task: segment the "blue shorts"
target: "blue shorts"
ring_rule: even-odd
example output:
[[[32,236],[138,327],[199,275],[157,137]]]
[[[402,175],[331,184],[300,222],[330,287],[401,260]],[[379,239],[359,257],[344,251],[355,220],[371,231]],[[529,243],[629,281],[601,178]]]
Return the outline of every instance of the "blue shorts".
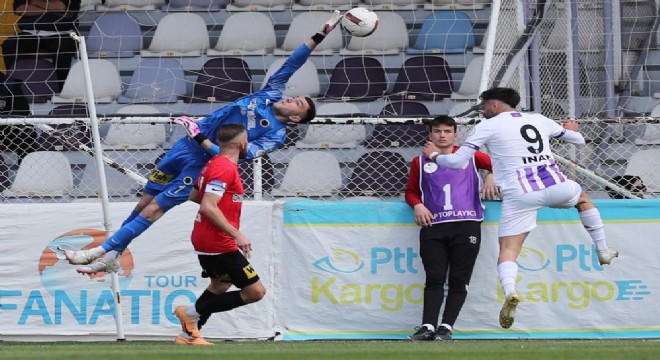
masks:
[[[202,169],[208,161],[210,157],[203,153],[192,151],[181,141],[175,144],[173,148],[166,153],[162,160],[158,163],[149,176],[148,181],[144,189],[144,193],[153,196],[163,211],[166,212],[173,207],[187,201],[195,181]]]

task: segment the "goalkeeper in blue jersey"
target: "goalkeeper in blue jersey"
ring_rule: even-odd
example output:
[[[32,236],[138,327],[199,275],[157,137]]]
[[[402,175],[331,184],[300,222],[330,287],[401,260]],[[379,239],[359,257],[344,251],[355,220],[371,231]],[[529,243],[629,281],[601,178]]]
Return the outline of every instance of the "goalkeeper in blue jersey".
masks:
[[[341,17],[339,11],[334,11],[330,19],[324,24],[322,29],[294,51],[280,69],[272,75],[263,89],[240,99],[218,110],[196,123],[188,118],[180,118],[174,121],[184,126],[189,136],[181,139],[169,150],[150,175],[142,197],[129,217],[125,220],[120,229],[100,246],[87,250],[62,250],[70,264],[85,265],[76,270],[80,273],[87,274],[118,270],[118,264],[116,259],[132,240],[141,234],[170,209],[187,201],[193,185],[201,170],[211,157],[219,152],[219,148],[215,142],[217,130],[223,125],[236,123],[242,125],[247,130],[249,143],[245,160],[254,158],[275,150],[283,145],[286,137],[286,123],[307,123],[315,117],[315,106],[311,98],[299,97],[283,99],[286,84],[292,75],[306,62],[312,51],[338,23]]]

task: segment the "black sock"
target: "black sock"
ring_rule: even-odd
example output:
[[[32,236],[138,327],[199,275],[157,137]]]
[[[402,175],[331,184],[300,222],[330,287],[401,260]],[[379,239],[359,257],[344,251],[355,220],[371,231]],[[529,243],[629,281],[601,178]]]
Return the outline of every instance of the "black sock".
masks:
[[[195,308],[200,317],[197,325],[199,330],[205,324],[210,317],[211,313],[206,313],[201,311],[202,306],[201,308],[200,304],[205,304],[213,301],[213,299],[216,295],[207,289],[203,293],[198,299],[195,304]]]
[[[211,292],[212,298],[202,296],[196,303],[196,310],[200,315],[205,314],[209,315],[213,313],[222,312],[230,310],[245,304],[240,295],[240,291],[230,291],[232,292],[227,292],[217,295],[213,295]],[[205,298],[201,302],[202,298],[203,297]]]

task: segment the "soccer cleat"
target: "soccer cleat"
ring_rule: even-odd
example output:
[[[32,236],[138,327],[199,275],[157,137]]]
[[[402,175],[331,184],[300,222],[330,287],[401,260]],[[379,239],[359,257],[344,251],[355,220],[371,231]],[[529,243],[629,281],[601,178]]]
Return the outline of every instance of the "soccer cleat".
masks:
[[[451,340],[453,339],[452,334],[452,330],[451,330],[444,326],[440,325],[435,333],[435,339],[438,340]]]
[[[514,291],[511,295],[507,296],[500,312],[499,318],[499,322],[501,327],[506,329],[511,327],[514,321],[515,312],[517,306],[520,301],[520,297],[517,292]]]
[[[611,249],[607,249],[603,250],[599,250],[598,253],[598,260],[601,266],[602,265],[609,265],[614,258],[618,257],[619,254],[617,250]]]
[[[426,325],[422,325],[422,326],[416,329],[417,330],[414,334],[407,337],[407,340],[418,341],[423,341],[434,340],[435,336],[435,331],[430,328]]]
[[[216,344],[211,343],[200,337],[196,338],[187,338],[183,336],[179,335],[175,338],[175,344],[182,345],[208,346],[211,346]]]
[[[194,338],[199,338],[200,334],[196,324],[196,320],[186,314],[187,306],[179,306],[175,308],[174,314],[180,321],[182,331]]]
[[[102,272],[107,272],[105,273],[114,272],[118,272],[120,268],[118,261],[111,259],[104,258],[100,258],[95,260],[89,264],[85,266],[79,267],[76,271],[81,274],[85,274],[90,275]]]
[[[69,262],[70,264],[75,265],[85,265],[89,264],[95,260],[100,256],[94,254],[89,250],[76,250],[78,251],[70,250],[66,250],[59,247],[58,246],[58,250],[62,251],[65,257]]]

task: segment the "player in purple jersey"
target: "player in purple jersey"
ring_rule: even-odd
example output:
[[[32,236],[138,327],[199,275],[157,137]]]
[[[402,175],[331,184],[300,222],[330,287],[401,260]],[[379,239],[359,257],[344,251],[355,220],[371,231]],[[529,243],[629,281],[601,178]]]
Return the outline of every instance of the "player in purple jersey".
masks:
[[[481,225],[483,214],[480,192],[482,188],[478,169],[489,171],[483,189],[484,198],[491,199],[498,195],[492,174],[492,165],[489,156],[481,152],[476,152],[465,168],[453,169],[439,166],[424,155],[412,159],[410,173],[405,193],[405,200],[414,210],[416,224],[423,226],[420,230],[420,254],[426,275],[422,319],[422,325],[415,334],[408,337],[409,340],[451,340],[453,327],[467,296],[467,290],[481,243]],[[457,124],[453,118],[446,116],[438,116],[429,123],[429,147],[438,153],[450,154],[459,148],[453,145],[457,139]],[[448,281],[448,291],[441,323],[437,324],[444,297],[444,284]]]
[[[584,139],[578,131],[577,121],[571,120],[560,124],[540,114],[516,112],[515,108],[520,101],[520,96],[513,88],[494,88],[481,93],[484,115],[488,120],[479,123],[456,153],[448,155],[433,154],[433,149],[425,147],[423,153],[433,159],[438,165],[454,168],[462,168],[482,145],[487,145],[492,161],[495,181],[501,191],[503,201],[498,233],[500,249],[498,261],[498,272],[505,299],[499,318],[500,325],[507,329],[513,324],[516,307],[521,298],[514,288],[518,272],[517,260],[524,242],[530,231],[536,227],[537,212],[542,207],[565,208],[576,207],[581,221],[596,246],[596,258],[601,265],[608,264],[618,255],[618,251],[608,248],[601,215],[587,195],[575,181],[569,179],[559,170],[550,147],[550,138],[560,139],[575,144],[584,144]]]
[[[312,51],[335,27],[341,18],[340,12],[335,10],[319,32],[315,34],[292,53],[279,70],[272,75],[263,89],[240,99],[218,110],[196,123],[188,118],[179,118],[176,122],[184,126],[189,136],[181,139],[169,150],[150,175],[142,197],[135,208],[116,233],[99,246],[88,250],[62,250],[70,264],[87,265],[78,269],[78,273],[89,274],[106,271],[115,271],[119,268],[116,259],[132,240],[138,236],[173,207],[187,201],[194,182],[203,167],[212,156],[219,153],[219,146],[208,139],[215,139],[218,127],[228,124],[241,124],[247,130],[249,142],[246,159],[250,159],[275,150],[283,145],[286,137],[286,123],[305,123],[315,118],[315,107],[311,98],[301,97],[283,99],[286,84],[292,75],[306,62]]]

